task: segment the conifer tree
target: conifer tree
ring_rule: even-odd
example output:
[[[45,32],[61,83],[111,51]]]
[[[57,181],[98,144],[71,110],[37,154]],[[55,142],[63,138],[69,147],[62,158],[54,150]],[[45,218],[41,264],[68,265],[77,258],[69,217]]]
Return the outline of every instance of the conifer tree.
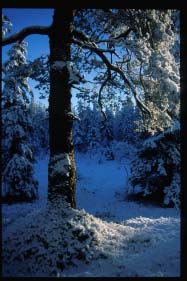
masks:
[[[37,197],[37,186],[38,184],[33,175],[33,159],[31,143],[30,144],[31,139],[32,123],[29,114],[29,105],[30,101],[29,94],[31,94],[31,90],[28,84],[28,78],[29,72],[27,67],[25,55],[27,43],[25,41],[14,43],[8,53],[9,59],[4,63],[3,68],[4,77],[3,78],[4,85],[2,95],[2,195],[5,201],[31,200]]]

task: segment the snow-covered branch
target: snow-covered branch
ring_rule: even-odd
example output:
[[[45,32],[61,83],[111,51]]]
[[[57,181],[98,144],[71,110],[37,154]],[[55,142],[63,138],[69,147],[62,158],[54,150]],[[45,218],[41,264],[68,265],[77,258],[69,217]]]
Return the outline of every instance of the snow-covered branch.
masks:
[[[147,106],[141,101],[137,93],[135,88],[131,82],[127,79],[123,71],[118,67],[111,63],[110,62],[103,52],[102,49],[98,48],[95,46],[90,44],[86,44],[76,39],[72,39],[72,42],[84,48],[89,49],[98,55],[102,60],[105,64],[107,68],[113,71],[118,73],[120,75],[124,82],[130,89],[136,101],[138,106],[142,112],[147,113],[150,117],[151,115],[151,113]]]
[[[126,39],[128,35],[129,35],[132,30],[130,27],[129,29],[128,29],[124,32],[123,32],[118,35],[114,37],[112,37],[109,39],[101,39],[96,41],[97,44],[102,43],[114,43],[115,40],[122,39]]]
[[[103,107],[101,99],[101,94],[103,89],[106,85],[107,83],[111,78],[111,73],[109,68],[107,72],[107,76],[106,78],[103,82],[100,88],[98,98],[98,102],[100,109],[101,112],[104,118],[104,122],[105,122],[107,118],[106,114],[103,110]]]
[[[128,35],[129,35],[132,30],[132,28],[127,29],[125,32],[123,32],[114,37],[112,37],[109,39],[101,39],[94,42],[96,43],[112,43],[112,42],[121,38],[124,39],[126,39]],[[73,32],[74,37],[79,40],[83,41],[85,43],[87,42],[88,43],[92,41],[82,32],[75,30]],[[112,50],[106,50],[108,52]]]
[[[2,42],[2,46],[4,46],[13,43],[17,41],[21,41],[27,36],[33,34],[47,35],[49,34],[50,26],[46,27],[40,26],[32,26],[22,29],[21,31],[14,34],[6,38],[3,38]]]
[[[91,42],[87,42],[81,41],[75,38],[73,38],[72,41],[74,43],[85,48],[87,48],[94,51],[96,47],[97,49],[98,50],[103,53],[112,53],[116,54],[115,51],[115,49],[106,49],[100,48],[95,44],[97,43],[90,41]]]

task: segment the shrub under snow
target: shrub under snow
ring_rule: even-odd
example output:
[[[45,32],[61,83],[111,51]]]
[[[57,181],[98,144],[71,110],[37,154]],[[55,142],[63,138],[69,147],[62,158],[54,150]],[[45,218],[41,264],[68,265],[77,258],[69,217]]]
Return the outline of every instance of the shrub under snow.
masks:
[[[129,194],[135,194],[143,198],[144,197],[155,200],[165,206],[174,207],[172,206],[179,207],[180,203],[180,128],[177,122],[174,126],[157,135],[150,138],[145,141],[142,148],[138,150],[137,156],[132,162],[131,170],[132,174],[130,181],[130,185],[128,191]]]
[[[104,250],[101,244],[100,239],[102,235],[107,235],[111,224],[105,223],[101,220],[90,215],[83,210],[79,211],[80,210],[71,209],[65,201],[58,197],[53,202],[53,204],[49,204],[45,209],[37,210],[27,217],[26,223],[21,227],[18,225],[12,229],[12,231],[4,236],[3,234],[3,276],[17,276],[22,277],[35,276],[57,276],[58,272],[62,273],[66,269],[71,266],[77,267],[79,262],[88,263],[92,260],[100,258],[105,258]],[[111,242],[115,237],[111,238]]]

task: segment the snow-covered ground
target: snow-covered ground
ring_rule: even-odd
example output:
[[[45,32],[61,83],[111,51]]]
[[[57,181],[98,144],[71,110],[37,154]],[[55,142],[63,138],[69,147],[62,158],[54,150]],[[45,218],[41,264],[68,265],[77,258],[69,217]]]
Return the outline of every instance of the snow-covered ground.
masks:
[[[9,205],[4,205],[2,209],[3,219],[3,237],[4,261],[3,272],[5,276],[27,276],[92,277],[137,277],[150,276],[167,277],[180,275],[180,220],[179,213],[176,209],[160,207],[127,200],[125,189],[130,175],[129,160],[117,161],[107,161],[96,155],[76,154],[77,170],[77,210],[64,211],[59,205],[56,209],[46,205],[47,200],[47,167],[48,159],[47,155],[36,163],[36,176],[39,181],[39,192],[40,198],[33,203],[29,203]]]
[[[120,161],[108,161],[100,160],[98,156],[79,154],[77,156],[77,173],[78,177],[77,184],[77,208],[80,209],[84,208],[88,212],[96,216],[109,221],[122,222],[126,220],[142,216],[145,217],[157,219],[161,217],[178,217],[179,213],[173,208],[163,208],[149,204],[131,201],[126,198],[126,188],[128,183],[128,179],[130,175],[130,160],[128,159]]]

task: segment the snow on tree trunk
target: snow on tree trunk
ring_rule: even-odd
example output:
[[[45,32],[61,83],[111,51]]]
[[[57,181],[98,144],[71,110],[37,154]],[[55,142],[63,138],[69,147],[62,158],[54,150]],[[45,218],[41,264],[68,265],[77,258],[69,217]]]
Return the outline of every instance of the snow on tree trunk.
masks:
[[[37,187],[38,183],[33,176],[33,161],[31,142],[30,144],[32,127],[31,119],[29,115],[29,105],[30,101],[28,95],[30,89],[27,82],[28,76],[25,56],[26,50],[26,43],[24,42],[14,44],[8,53],[10,59],[4,63],[3,67],[4,77],[3,76],[4,85],[2,95],[2,196],[5,201],[18,201],[36,199],[38,192]]]
[[[53,21],[50,33],[50,85],[49,108],[49,126],[50,148],[50,158],[48,170],[48,195],[49,201],[51,201],[60,195],[75,209],[76,170],[75,165],[73,144],[72,141],[72,129],[73,121],[69,113],[71,112],[71,93],[72,73],[70,70],[71,61],[70,45],[72,30],[73,10],[68,8],[64,9],[55,9]]]

